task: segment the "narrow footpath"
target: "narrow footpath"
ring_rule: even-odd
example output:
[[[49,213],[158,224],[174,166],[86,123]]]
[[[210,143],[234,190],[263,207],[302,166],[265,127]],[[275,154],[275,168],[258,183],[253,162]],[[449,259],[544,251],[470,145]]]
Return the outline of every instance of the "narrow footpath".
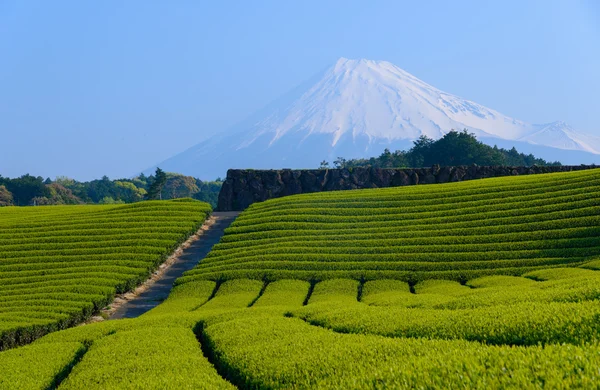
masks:
[[[212,215],[215,219],[214,223],[194,242],[188,247],[184,249],[181,255],[171,264],[167,270],[144,291],[132,299],[122,304],[115,312],[110,315],[110,319],[133,318],[137,317],[157,306],[167,298],[173,286],[174,281],[178,278],[185,272],[193,268],[206,256],[223,235],[225,230],[235,219],[239,214],[239,212],[214,212]]]

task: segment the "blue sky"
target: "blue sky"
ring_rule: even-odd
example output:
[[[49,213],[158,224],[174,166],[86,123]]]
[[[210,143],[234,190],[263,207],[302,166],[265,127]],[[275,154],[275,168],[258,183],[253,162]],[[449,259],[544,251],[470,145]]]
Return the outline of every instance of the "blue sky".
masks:
[[[536,123],[564,120],[579,130],[600,135],[598,116],[600,83],[600,3],[593,0],[467,1],[210,1],[104,1],[100,2],[0,0],[0,175],[12,177],[26,173],[48,177],[65,175],[79,179],[131,176],[236,123],[342,57],[387,60],[442,90],[470,99],[518,119]]]

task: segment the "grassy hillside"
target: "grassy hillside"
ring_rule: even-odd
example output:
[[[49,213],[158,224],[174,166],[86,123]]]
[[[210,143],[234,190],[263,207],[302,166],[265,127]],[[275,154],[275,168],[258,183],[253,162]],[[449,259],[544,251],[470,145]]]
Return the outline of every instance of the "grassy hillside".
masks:
[[[240,216],[211,255],[210,260],[183,277],[165,302],[137,319],[104,322],[52,333],[27,346],[0,353],[0,388],[102,389],[107,388],[365,388],[596,388],[600,380],[600,249],[596,243],[600,171],[483,180],[479,182],[294,196],[256,204]]]
[[[111,301],[115,294],[127,291],[141,282],[185,239],[201,225],[211,210],[208,204],[191,200],[180,201],[146,202],[133,205],[107,206],[65,206],[22,208],[0,208],[0,350],[30,341],[50,331],[66,328],[85,319]]]
[[[201,279],[214,280],[247,277],[261,279],[300,278],[304,280],[346,277],[358,279],[396,278],[413,283],[430,278],[445,278],[463,282],[474,277],[493,274],[519,275],[533,270],[551,267],[578,266],[600,255],[600,170],[517,177],[507,177],[449,184],[307,194],[280,198],[252,205],[232,224],[223,240],[197,268],[189,272],[180,282]]]

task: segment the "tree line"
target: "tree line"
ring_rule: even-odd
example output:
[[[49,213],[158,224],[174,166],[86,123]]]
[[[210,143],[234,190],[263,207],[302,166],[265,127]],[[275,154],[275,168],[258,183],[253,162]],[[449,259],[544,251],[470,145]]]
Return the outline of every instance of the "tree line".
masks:
[[[86,182],[82,182],[63,176],[57,177],[53,180],[27,174],[17,178],[8,178],[0,176],[0,206],[9,206],[87,204],[106,204],[129,203],[153,199],[159,199],[192,198],[207,202],[216,207],[218,196],[222,183],[220,178],[214,181],[203,181],[196,178],[175,173],[167,173],[158,168],[154,174],[149,176],[142,174],[134,178],[112,180],[105,176],[100,179]]]
[[[559,161],[549,162],[530,154],[519,153],[515,147],[509,150],[495,146],[490,146],[478,141],[474,134],[470,133],[466,130],[460,131],[450,131],[441,138],[436,140],[423,136],[413,142],[413,147],[408,150],[399,150],[392,152],[387,148],[380,156],[367,159],[346,159],[339,156],[333,163],[334,168],[345,168],[369,166],[379,168],[414,168],[427,167],[436,164],[443,166],[469,165],[476,164],[482,166],[500,165],[509,166],[530,166],[534,165],[543,166],[561,165]],[[330,168],[329,162],[323,160],[320,169]]]

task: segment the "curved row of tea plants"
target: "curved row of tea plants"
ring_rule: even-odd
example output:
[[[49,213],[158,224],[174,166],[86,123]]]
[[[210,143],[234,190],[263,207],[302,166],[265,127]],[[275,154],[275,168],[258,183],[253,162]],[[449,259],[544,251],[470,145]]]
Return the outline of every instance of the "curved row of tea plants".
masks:
[[[85,206],[63,206],[24,208],[0,208],[0,350],[28,342],[48,332],[65,328],[84,320],[94,312],[111,302],[115,294],[127,291],[143,281],[175,248],[201,225],[211,211],[209,204],[191,200],[145,202],[129,205]]]
[[[239,279],[224,282],[196,281],[179,285],[165,302],[138,319],[103,322],[52,333],[27,346],[0,353],[0,388],[46,388],[58,384],[58,389],[151,388],[239,388],[530,388],[594,388],[600,378],[600,345],[598,341],[599,306],[594,298],[600,295],[600,271],[572,268],[557,268],[520,277],[487,277],[470,280],[466,286],[449,281],[435,280],[420,283],[412,288],[399,280],[380,280],[363,283],[348,279],[334,279],[313,284],[300,280],[281,280],[273,282]],[[460,303],[471,295],[481,297],[474,306],[466,309]],[[578,286],[569,294],[569,286]]]
[[[328,328],[340,333],[376,334],[391,337],[400,337],[442,339],[461,339],[499,345],[531,345],[555,343],[580,344],[597,340],[600,335],[600,271],[574,268],[555,268],[529,273],[523,277],[499,276],[484,277],[472,280],[464,286],[452,281],[430,280],[417,284],[412,294],[405,283],[394,280],[380,280],[368,282],[363,285],[354,280],[342,279],[328,280],[317,284],[310,301],[316,303],[290,314],[312,324]],[[357,291],[361,291],[361,301],[357,301]]]
[[[227,230],[223,239],[199,266],[188,272],[181,282],[202,279],[218,280],[245,277],[261,279],[298,278],[306,280],[332,278],[376,279],[389,278],[415,282],[432,278],[439,278],[463,281],[481,276],[499,274],[517,275],[550,267],[579,266],[600,255],[600,169],[586,171],[515,177],[506,177],[440,185],[316,193],[279,198],[251,205]]]

